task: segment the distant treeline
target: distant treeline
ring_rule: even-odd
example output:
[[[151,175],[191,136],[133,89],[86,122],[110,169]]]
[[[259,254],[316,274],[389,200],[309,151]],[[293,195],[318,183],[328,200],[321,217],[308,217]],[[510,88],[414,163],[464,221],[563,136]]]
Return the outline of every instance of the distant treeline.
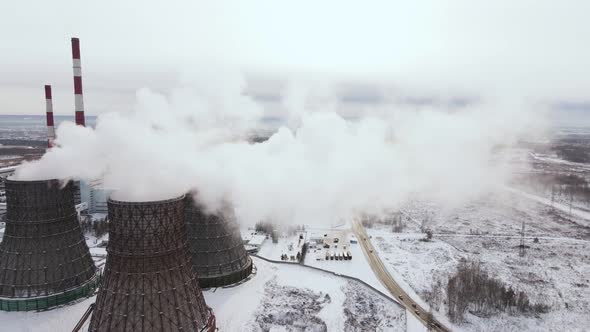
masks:
[[[560,158],[571,162],[586,163],[590,162],[590,148],[584,145],[559,144],[552,147],[552,149]]]
[[[251,143],[261,143],[266,141],[271,137],[267,135],[253,135],[247,139]]]
[[[291,236],[296,234],[299,232],[305,231],[305,225],[288,225],[290,226],[278,225],[269,221],[260,221],[255,224],[255,231],[271,235],[274,241],[277,239],[279,232],[285,232]]]
[[[107,218],[103,218],[98,220],[92,221],[90,217],[85,217],[80,220],[80,225],[84,233],[92,233],[95,237],[99,238],[108,233],[109,226]]]
[[[527,185],[535,190],[549,192],[551,193],[551,199],[553,200],[559,197],[567,199],[566,200],[571,201],[575,200],[590,205],[590,185],[584,177],[576,174],[564,174],[543,173],[518,179],[517,182]]]
[[[0,144],[8,146],[23,146],[38,147],[45,148],[47,145],[47,141],[43,140],[33,140],[13,139],[0,139]]]

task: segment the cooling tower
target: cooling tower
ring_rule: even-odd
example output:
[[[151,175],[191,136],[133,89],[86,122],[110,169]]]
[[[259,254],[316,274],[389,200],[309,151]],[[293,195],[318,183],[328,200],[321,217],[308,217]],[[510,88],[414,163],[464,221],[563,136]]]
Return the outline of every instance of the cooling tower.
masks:
[[[198,205],[189,194],[186,199],[185,216],[188,230],[193,266],[199,278],[200,285],[204,288],[222,286],[238,282],[248,277],[252,270],[252,262],[245,249],[232,208],[226,205],[215,214],[207,214],[202,206]]]
[[[184,196],[175,199],[152,202],[128,202],[108,200],[108,211],[110,220],[108,252],[103,281],[88,331],[213,331],[215,327],[215,317],[206,304],[199,286],[196,274],[192,271],[184,218]]]
[[[15,181],[6,179],[7,208],[5,233],[0,248],[0,310],[12,311],[39,310],[66,303],[93,293],[98,281],[98,276],[80,227],[74,205],[73,191],[71,182],[61,189],[59,180],[31,181]]]

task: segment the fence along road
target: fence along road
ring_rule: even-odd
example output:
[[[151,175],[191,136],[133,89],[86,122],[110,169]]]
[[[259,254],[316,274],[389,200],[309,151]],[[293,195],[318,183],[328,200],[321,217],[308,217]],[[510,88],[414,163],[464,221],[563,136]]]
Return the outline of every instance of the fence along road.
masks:
[[[353,230],[369,263],[375,274],[381,282],[397,300],[403,304],[412,315],[413,315],[431,331],[450,332],[450,329],[443,326],[441,322],[437,320],[426,310],[417,304],[416,301],[412,300],[408,295],[397,283],[390,274],[377,254],[375,249],[371,243],[370,239],[361,223],[354,219],[353,224]]]

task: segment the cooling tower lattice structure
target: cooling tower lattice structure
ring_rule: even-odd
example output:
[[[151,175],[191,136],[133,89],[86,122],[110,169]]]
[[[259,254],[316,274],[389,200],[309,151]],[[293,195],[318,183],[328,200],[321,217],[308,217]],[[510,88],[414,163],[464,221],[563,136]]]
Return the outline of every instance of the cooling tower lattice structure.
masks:
[[[186,201],[186,221],[188,228],[193,266],[199,277],[199,281],[202,287],[218,287],[238,282],[249,276],[252,271],[252,262],[246,251],[231,207],[226,205],[215,214],[208,214],[202,206],[195,202],[191,196],[187,194]]]
[[[206,304],[199,286],[197,277],[192,268],[187,240],[184,218],[184,196],[174,199],[151,202],[128,202],[108,200],[109,226],[109,243],[107,249],[107,259],[102,285],[98,295],[93,315],[90,324],[89,331],[212,331],[215,327],[215,317]]]
[[[74,204],[73,188],[71,182],[63,188],[58,180],[30,181],[15,181],[7,179],[5,184],[7,200],[6,229],[0,248],[0,310],[16,311],[39,310],[66,303],[93,293],[98,282],[97,270],[91,257],[79,224]]]

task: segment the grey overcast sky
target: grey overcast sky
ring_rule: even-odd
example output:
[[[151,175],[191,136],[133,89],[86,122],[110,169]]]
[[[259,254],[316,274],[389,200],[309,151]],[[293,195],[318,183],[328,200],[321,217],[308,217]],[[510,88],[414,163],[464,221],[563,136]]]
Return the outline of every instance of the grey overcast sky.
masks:
[[[272,91],[275,85],[263,81],[281,80],[292,75],[314,78],[330,77],[345,82],[362,82],[369,85],[385,84],[420,95],[446,94],[467,95],[490,94],[500,91],[536,101],[588,105],[590,81],[590,1],[496,0],[434,1],[322,1],[314,0],[280,1],[273,0],[227,1],[73,1],[54,0],[50,1],[4,1],[0,10],[0,114],[43,114],[43,84],[54,85],[55,114],[72,114],[73,92],[69,38],[75,36],[81,39],[83,80],[87,113],[94,114],[132,106],[136,89],[146,87],[164,90],[177,84],[177,77],[187,71],[198,76],[199,69],[213,63],[231,67],[246,74],[253,89]]]

